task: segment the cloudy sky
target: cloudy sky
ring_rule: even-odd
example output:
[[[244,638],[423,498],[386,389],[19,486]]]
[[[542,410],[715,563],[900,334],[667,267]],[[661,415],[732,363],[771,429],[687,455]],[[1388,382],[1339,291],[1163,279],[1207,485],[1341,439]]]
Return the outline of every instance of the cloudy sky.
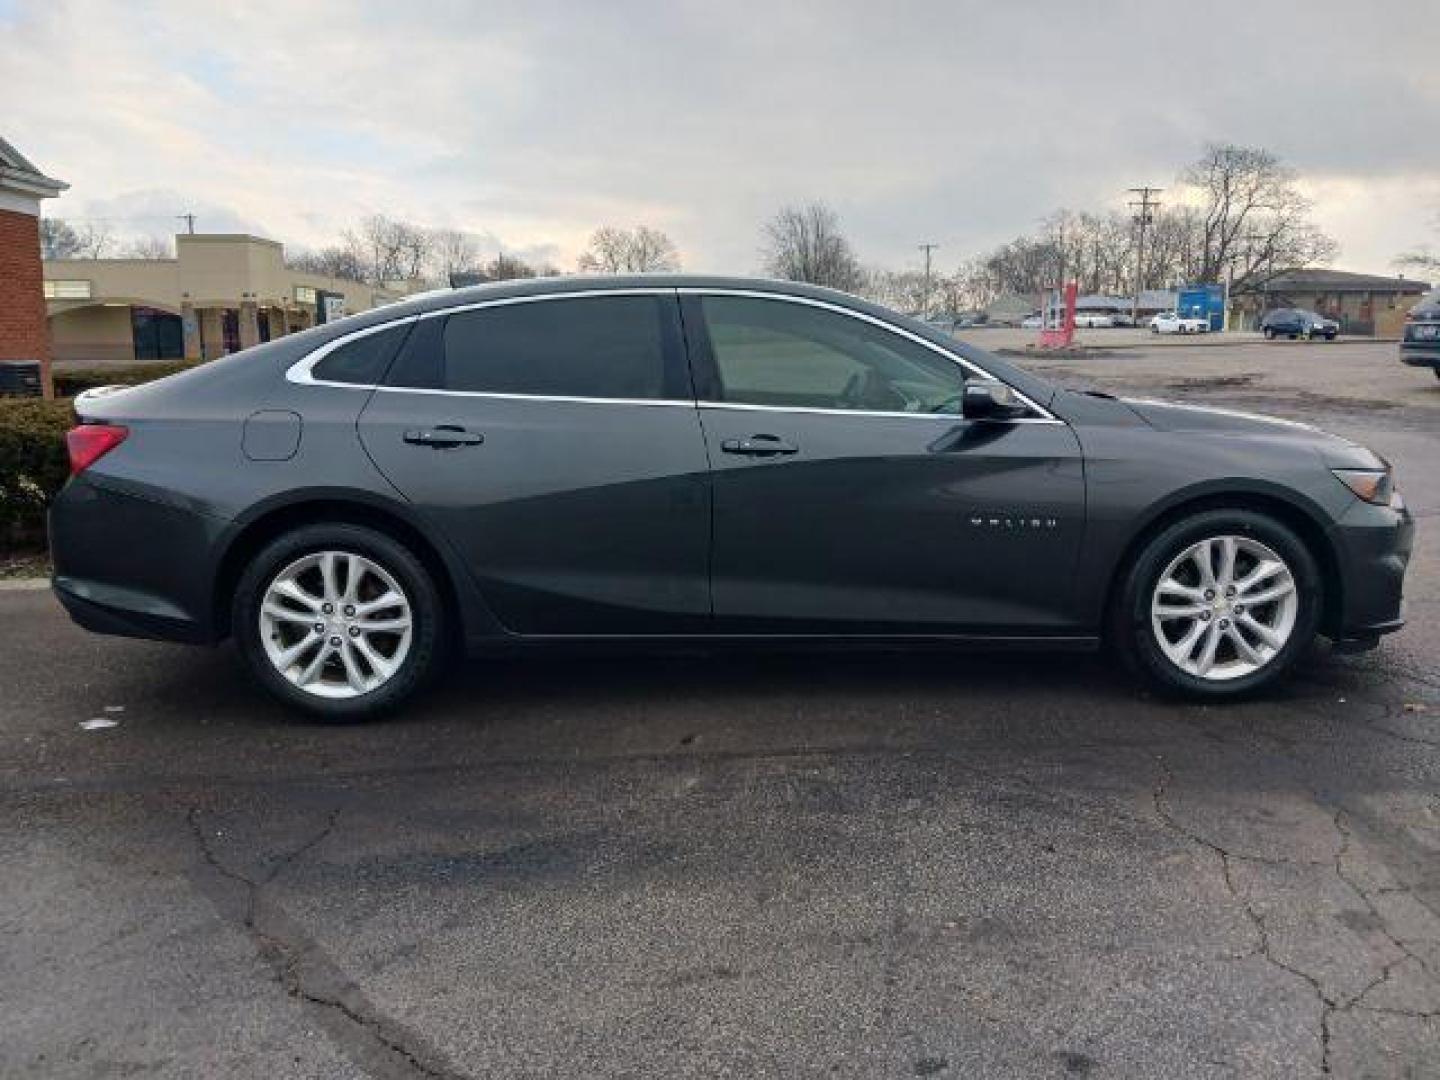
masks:
[[[299,245],[320,246],[369,211],[474,231],[493,246],[570,266],[597,224],[651,224],[675,238],[687,269],[746,273],[759,267],[758,224],[784,202],[822,198],[834,206],[866,262],[914,266],[919,241],[937,242],[945,266],[1031,228],[1051,210],[1122,208],[1130,185],[1172,187],[1176,172],[1211,139],[1268,147],[1302,172],[1319,224],[1341,242],[1340,267],[1388,273],[1398,252],[1440,240],[1440,23],[1433,0],[1212,0],[1204,4],[958,0],[557,2],[254,0],[224,6],[178,0],[0,0],[0,134],[72,188],[49,212],[69,218],[109,218],[118,232],[164,234],[189,210],[202,231],[248,230]]]

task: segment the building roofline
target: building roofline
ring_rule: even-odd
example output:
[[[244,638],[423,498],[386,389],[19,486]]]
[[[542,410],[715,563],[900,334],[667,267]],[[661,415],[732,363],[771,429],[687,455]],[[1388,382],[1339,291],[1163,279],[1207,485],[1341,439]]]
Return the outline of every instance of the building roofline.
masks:
[[[175,238],[177,242],[193,243],[214,242],[249,242],[261,244],[283,249],[283,242],[271,239],[244,233],[178,233]]]
[[[10,143],[0,137],[0,188],[6,189],[41,198],[55,197],[68,188],[69,184],[45,175]]]

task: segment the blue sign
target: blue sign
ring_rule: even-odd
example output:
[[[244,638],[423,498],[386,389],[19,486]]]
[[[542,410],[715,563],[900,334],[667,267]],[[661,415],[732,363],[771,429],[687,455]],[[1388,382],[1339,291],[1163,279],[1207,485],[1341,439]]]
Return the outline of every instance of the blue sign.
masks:
[[[1211,331],[1219,331],[1224,329],[1225,309],[1224,287],[1217,284],[1181,286],[1178,291],[1177,300],[1177,311],[1180,316],[1190,318],[1208,318]]]

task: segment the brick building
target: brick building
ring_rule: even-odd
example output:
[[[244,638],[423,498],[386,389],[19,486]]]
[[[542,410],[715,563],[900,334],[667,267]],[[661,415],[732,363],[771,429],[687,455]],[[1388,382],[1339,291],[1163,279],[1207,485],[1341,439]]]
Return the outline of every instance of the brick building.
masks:
[[[69,185],[46,176],[6,141],[0,137],[0,361],[40,361],[41,377],[48,394],[50,353],[44,292],[39,227],[41,199],[55,197]]]

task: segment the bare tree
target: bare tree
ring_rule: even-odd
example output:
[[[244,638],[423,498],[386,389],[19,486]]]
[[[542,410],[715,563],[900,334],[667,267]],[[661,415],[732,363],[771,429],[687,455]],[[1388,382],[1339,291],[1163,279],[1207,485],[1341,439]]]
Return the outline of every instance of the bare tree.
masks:
[[[777,278],[810,283],[852,292],[862,287],[864,280],[863,271],[849,243],[840,231],[837,214],[822,202],[813,202],[805,205],[784,207],[763,226],[763,254],[767,272]]]
[[[663,232],[643,226],[630,230],[609,226],[602,226],[592,235],[589,246],[578,262],[578,269],[584,273],[637,273],[674,271],[680,268],[680,259],[673,241]]]
[[[431,251],[431,236],[426,231],[408,223],[380,214],[374,214],[362,219],[357,230],[347,231],[344,235],[345,244],[360,262],[368,267],[367,279],[378,284],[395,281],[407,281],[419,278]]]
[[[82,249],[81,238],[74,228],[62,219],[42,217],[39,224],[42,258],[46,260],[75,258],[80,256]]]
[[[435,281],[447,283],[453,274],[466,274],[479,272],[481,265],[478,239],[472,234],[457,229],[437,229],[430,232],[429,275]]]
[[[1229,276],[1237,289],[1257,284],[1287,269],[1331,260],[1338,249],[1334,241],[1314,226],[1310,219],[1311,203],[1297,190],[1297,173],[1268,151],[1229,144],[1209,144],[1200,160],[1181,173],[1181,182],[1198,193],[1201,202],[1199,263],[1196,276],[1199,281],[1217,283]]]
[[[861,280],[854,290],[859,295],[876,302],[910,314],[923,314],[927,300],[933,301],[937,292],[943,296],[946,292],[943,276],[933,274],[928,283],[930,294],[927,298],[927,282],[923,272],[911,269],[896,271],[880,268],[865,268]]]
[[[485,265],[483,272],[491,280],[495,281],[515,279],[532,278],[536,276],[535,270],[528,264],[518,257],[501,252],[491,262]]]
[[[330,245],[317,251],[298,250],[287,253],[287,265],[293,269],[352,281],[363,282],[369,280],[370,268],[349,246]]]
[[[1440,256],[1429,244],[1424,244],[1416,249],[1403,253],[1393,261],[1396,265],[1405,269],[1413,269],[1425,273],[1440,274]],[[1440,212],[1437,212],[1432,222],[1432,229],[1440,234]]]
[[[108,224],[103,221],[98,221],[86,224],[78,233],[79,247],[76,252],[76,257],[100,259],[112,242],[113,236]]]
[[[121,256],[126,258],[148,260],[166,260],[174,257],[172,242],[164,237],[156,236],[143,236],[130,241],[121,248]]]

